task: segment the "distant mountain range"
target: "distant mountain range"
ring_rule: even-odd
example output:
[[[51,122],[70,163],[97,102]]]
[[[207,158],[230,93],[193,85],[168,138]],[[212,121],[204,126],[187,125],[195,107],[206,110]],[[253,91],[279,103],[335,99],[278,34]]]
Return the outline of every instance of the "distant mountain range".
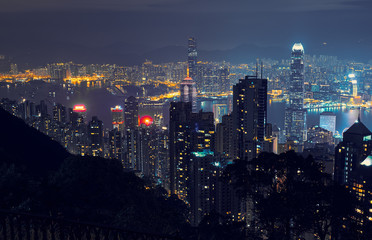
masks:
[[[0,39],[0,54],[5,54],[11,56],[14,62],[19,64],[25,68],[41,66],[53,62],[64,62],[71,61],[85,64],[96,63],[101,64],[105,63],[123,65],[137,65],[143,63],[146,59],[158,63],[182,61],[186,61],[187,57],[187,50],[186,46],[174,45],[157,48],[133,44],[117,43],[100,47],[88,47],[77,44],[57,42],[58,43],[51,43],[46,40],[31,41],[26,45],[19,44],[20,48],[4,49],[1,46],[7,46]],[[199,59],[205,61],[227,61],[235,64],[251,62],[258,58],[285,59],[290,57],[290,48],[275,46],[260,46],[252,44],[244,44],[233,48],[225,50],[206,50],[200,49],[198,52]],[[365,55],[365,45],[358,48],[345,48],[335,45],[318,45],[316,46],[305,46],[305,53],[313,55],[328,55],[339,56],[340,58],[366,62],[372,58]],[[366,56],[364,57],[357,57],[355,56]]]

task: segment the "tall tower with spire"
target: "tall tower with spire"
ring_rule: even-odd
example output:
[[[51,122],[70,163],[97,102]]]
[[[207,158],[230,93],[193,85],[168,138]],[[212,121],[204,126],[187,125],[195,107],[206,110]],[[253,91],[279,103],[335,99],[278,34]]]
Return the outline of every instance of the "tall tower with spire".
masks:
[[[197,55],[198,57],[197,50],[197,43],[195,38],[193,37],[189,37],[188,42],[188,59],[189,75],[193,80],[197,82],[198,81],[197,76]]]
[[[287,141],[294,141],[296,145],[302,146],[304,141],[306,141],[306,109],[304,109],[304,49],[302,43],[295,43],[292,48],[291,59],[291,63],[290,67],[291,71],[289,87],[288,96],[289,94],[289,101],[286,108],[285,115],[285,133]]]
[[[187,77],[181,82],[180,87],[180,101],[183,102],[191,102],[192,108],[192,112],[197,112],[197,103],[196,98],[197,96],[196,85],[192,78],[190,76],[189,66],[187,69]]]

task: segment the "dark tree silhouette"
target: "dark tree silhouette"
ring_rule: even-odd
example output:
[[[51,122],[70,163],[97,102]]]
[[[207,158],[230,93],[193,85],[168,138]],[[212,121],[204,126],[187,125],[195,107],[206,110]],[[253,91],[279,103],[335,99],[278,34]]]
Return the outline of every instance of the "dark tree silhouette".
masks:
[[[294,151],[291,151],[278,155],[271,153],[263,153],[251,161],[236,160],[234,164],[228,166],[224,174],[224,178],[230,182],[238,191],[241,197],[251,203],[253,216],[251,224],[253,230],[262,238],[275,239],[291,239],[300,237],[307,232],[313,232],[319,239],[324,240],[326,236],[331,234],[331,230],[337,230],[341,225],[341,221],[343,217],[347,217],[351,210],[350,195],[339,186],[335,185],[332,181],[330,176],[322,172],[321,166],[313,160],[311,156],[306,158],[298,155]],[[346,201],[340,201],[340,199],[346,199]]]

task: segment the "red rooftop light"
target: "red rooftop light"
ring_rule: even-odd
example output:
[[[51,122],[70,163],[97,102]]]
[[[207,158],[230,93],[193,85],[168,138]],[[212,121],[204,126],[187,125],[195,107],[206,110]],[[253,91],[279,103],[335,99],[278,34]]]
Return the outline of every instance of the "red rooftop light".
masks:
[[[74,105],[73,110],[75,112],[86,112],[86,110],[87,110],[85,105],[83,104],[76,104],[78,105]]]
[[[147,116],[142,116],[140,119],[140,123],[139,125],[145,124],[147,126],[151,126],[149,125],[153,124],[153,118],[151,116],[145,115]]]

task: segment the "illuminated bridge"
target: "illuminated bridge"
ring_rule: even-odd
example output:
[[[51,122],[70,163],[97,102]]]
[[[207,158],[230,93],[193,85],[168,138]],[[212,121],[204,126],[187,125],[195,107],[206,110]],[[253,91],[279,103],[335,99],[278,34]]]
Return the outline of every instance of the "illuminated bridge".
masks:
[[[141,233],[112,227],[67,220],[61,218],[57,218],[31,214],[14,212],[5,210],[0,210],[0,239],[5,240],[87,240],[180,240],[180,238],[173,237],[149,233]]]

